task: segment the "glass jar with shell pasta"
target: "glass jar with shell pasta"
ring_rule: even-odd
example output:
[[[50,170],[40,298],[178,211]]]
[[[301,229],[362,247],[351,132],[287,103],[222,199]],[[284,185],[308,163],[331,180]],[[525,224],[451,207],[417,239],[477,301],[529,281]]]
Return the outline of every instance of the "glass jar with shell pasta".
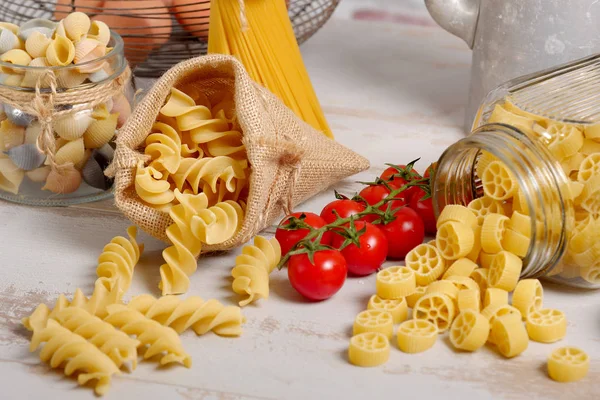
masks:
[[[129,68],[125,59],[123,40],[117,33],[106,31],[105,45],[99,46],[99,40],[88,40],[84,37],[76,42],[71,41],[65,36],[56,33],[46,36],[34,30],[27,35],[28,51],[18,49],[0,54],[0,160],[0,198],[19,203],[43,206],[59,206],[100,200],[111,195],[112,181],[104,176],[103,172],[112,159],[116,132],[130,115],[132,91]],[[41,57],[31,58],[30,52],[39,52]],[[38,35],[40,42],[30,40]],[[44,52],[36,46],[46,47]],[[47,29],[63,29],[59,26]]]
[[[600,96],[600,54],[579,61],[508,82],[490,93],[480,108],[472,134],[447,149],[439,160],[433,187],[434,207],[438,213],[449,204],[461,204],[472,210],[479,220],[476,233],[481,250],[471,258],[485,269],[499,260],[495,255],[513,253],[511,257],[518,264],[521,278],[541,277],[571,286],[596,289],[600,288]]]

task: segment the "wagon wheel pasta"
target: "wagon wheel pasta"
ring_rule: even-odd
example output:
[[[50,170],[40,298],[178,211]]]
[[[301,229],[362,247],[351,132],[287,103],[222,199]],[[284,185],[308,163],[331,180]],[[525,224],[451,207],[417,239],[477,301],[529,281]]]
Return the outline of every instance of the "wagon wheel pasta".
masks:
[[[519,315],[513,314],[509,314],[503,316],[497,317],[492,324],[492,329],[491,334],[493,342],[496,346],[497,350],[506,358],[511,358],[517,356],[527,349],[528,345],[528,335]]]
[[[424,296],[427,289],[425,286],[417,286],[414,292],[407,296],[405,298],[407,302],[408,307],[413,308],[419,299],[423,296]]]
[[[492,161],[485,169],[481,178],[482,183],[485,194],[495,200],[505,200],[511,198],[518,188],[518,184],[512,174],[502,162],[498,161]]]
[[[433,293],[441,293],[446,295],[454,301],[456,300],[458,295],[459,291],[458,287],[452,282],[447,280],[440,280],[431,283],[427,287],[426,294]]]
[[[438,336],[438,327],[430,321],[418,319],[414,319],[403,322],[398,328],[397,333],[397,342],[400,350],[406,353],[418,353],[426,351],[434,345]]]
[[[482,226],[485,216],[492,213],[499,214],[504,214],[504,209],[502,203],[487,196],[484,196],[473,200],[468,204],[467,208],[471,210],[476,216],[478,225]]]
[[[377,295],[384,299],[397,299],[408,296],[414,292],[416,288],[416,279],[414,271],[408,267],[394,266],[382,270],[377,273],[376,284]]]
[[[501,214],[492,213],[485,216],[481,230],[481,247],[483,251],[493,254],[503,250],[502,241],[505,232],[510,222],[509,218]]]
[[[442,279],[446,279],[453,276],[460,276],[469,277],[473,272],[478,267],[476,263],[467,258],[461,258],[452,263],[452,265],[443,273]]]
[[[474,244],[474,234],[472,228],[465,224],[458,222],[450,221],[441,225],[438,229],[436,237],[436,245],[446,260],[455,260],[464,257],[470,253]]]
[[[526,328],[530,339],[538,342],[547,343],[552,343],[562,339],[566,336],[567,326],[567,321],[565,315],[561,311],[553,309],[540,309],[532,311],[527,315],[526,322]]]
[[[149,346],[144,355],[145,360],[157,355],[161,355],[160,364],[165,365],[171,363],[180,363],[187,367],[191,367],[191,358],[184,350],[179,337],[173,329],[162,325],[139,312],[124,305],[118,304],[114,304],[107,307],[108,315],[104,320],[129,335],[135,336],[142,346]]]
[[[532,311],[540,310],[543,305],[543,288],[538,279],[525,279],[520,281],[519,281],[513,292],[512,299],[512,305],[520,311],[520,312],[525,320]]]
[[[508,292],[502,289],[494,288],[487,288],[484,295],[483,307],[495,306],[508,305]]]
[[[512,306],[503,304],[501,305],[491,305],[482,309],[481,314],[487,318],[490,323],[490,327],[492,327],[496,319],[503,316],[513,314],[519,316],[519,318],[523,318],[522,317],[519,310]],[[488,339],[491,343],[495,343],[493,342],[494,338],[491,334]]]
[[[495,256],[490,267],[488,278],[488,283],[491,287],[503,289],[507,291],[511,291],[514,290],[518,282],[522,268],[522,261],[515,255],[506,251],[502,251]]]
[[[457,303],[458,311],[461,312],[467,310],[473,310],[479,312],[481,308],[480,299],[480,294],[478,289],[467,289],[459,291],[457,298]]]
[[[450,325],[454,319],[456,310],[452,299],[445,294],[436,292],[434,293],[426,294],[417,301],[413,310],[413,318],[426,320],[431,322],[437,326],[439,333],[444,332],[450,328]]]
[[[239,302],[239,306],[244,306],[260,298],[268,298],[269,294],[269,275],[273,269],[277,266],[281,258],[281,248],[276,238],[269,239],[257,235],[254,239],[254,245],[247,245],[242,248],[242,254],[236,257],[235,266],[232,270],[233,281],[232,288],[235,293],[240,294],[247,297]]]
[[[490,326],[489,322],[484,316],[473,310],[465,310],[458,315],[453,322],[450,329],[450,340],[455,348],[466,351],[474,351],[480,348],[486,343],[490,330]]]
[[[440,252],[436,247],[428,244],[421,244],[410,251],[405,258],[405,265],[414,271],[416,282],[418,286],[425,286],[439,278],[445,270],[445,261]]]
[[[376,310],[387,311],[392,317],[393,323],[396,324],[400,323],[404,321],[408,318],[408,309],[407,298],[393,299],[384,299],[376,295],[372,295],[368,302],[367,309],[370,310]]]
[[[87,342],[84,338],[63,327],[56,321],[50,320],[45,328],[34,332],[31,342],[30,351],[35,351],[41,343],[46,342],[40,353],[40,360],[49,363],[52,368],[64,367],[64,374],[69,376],[78,371],[77,381],[80,385],[84,385],[91,381],[95,381],[94,387],[97,394],[103,396],[109,389],[112,375],[121,373],[118,368],[111,359],[92,344]]]
[[[573,382],[583,379],[587,374],[589,370],[590,362],[589,356],[585,352],[578,348],[572,347],[562,347],[553,351],[548,358],[548,375],[554,380],[560,382]]]
[[[390,354],[390,347],[388,338],[383,334],[375,332],[367,332],[353,336],[350,341],[348,352],[348,357],[350,362],[355,365],[363,367],[373,367],[383,364],[388,361]]]
[[[382,310],[365,310],[357,315],[353,325],[353,335],[357,335],[366,332],[374,332],[384,334],[389,340],[393,334],[393,317],[389,312]]]
[[[437,220],[437,225],[438,229],[447,222],[457,222],[465,224],[472,228],[474,228],[478,223],[476,214],[470,209],[461,205],[448,205],[444,207]]]
[[[241,313],[241,308],[234,306],[225,306],[218,301],[213,299],[206,301],[196,295],[183,299],[177,296],[163,296],[157,299],[150,295],[141,295],[133,298],[127,307],[140,313],[162,325],[172,328],[179,334],[191,328],[198,336],[211,331],[222,336],[239,336],[242,332],[241,325],[245,322],[245,318]]]

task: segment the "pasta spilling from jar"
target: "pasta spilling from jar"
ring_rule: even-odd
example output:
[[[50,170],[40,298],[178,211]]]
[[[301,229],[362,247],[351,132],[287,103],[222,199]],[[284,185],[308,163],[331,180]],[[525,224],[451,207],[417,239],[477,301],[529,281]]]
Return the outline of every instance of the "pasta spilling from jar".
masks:
[[[225,93],[216,93],[210,97],[190,87],[180,89],[172,88],[171,93],[161,110],[150,135],[146,138],[144,152],[149,161],[138,165],[135,178],[135,190],[140,199],[147,205],[169,214],[174,223],[165,230],[172,245],[163,252],[165,264],[161,266],[161,280],[160,285],[163,295],[185,293],[189,288],[189,277],[197,268],[196,260],[202,250],[202,246],[222,243],[230,239],[241,227],[248,190],[250,170],[240,128],[234,118],[234,105],[232,97]]]
[[[522,257],[527,253],[530,240],[532,236],[530,218],[536,218],[537,234],[540,235],[544,223],[548,226],[549,234],[546,240],[559,241],[563,225],[567,241],[565,254],[560,262],[545,274],[585,285],[600,285],[600,125],[581,125],[558,122],[537,116],[521,110],[510,102],[495,105],[489,118],[488,123],[502,123],[514,126],[539,143],[543,144],[556,162],[560,163],[565,178],[560,184],[560,192],[547,188],[540,188],[540,193],[544,201],[556,209],[561,199],[565,206],[565,216],[564,223],[558,210],[551,210],[554,217],[547,221],[540,221],[541,215],[536,214],[537,204],[528,199],[506,166],[492,155],[485,152],[480,156],[477,167],[477,173],[481,180],[485,195],[491,199],[485,202],[499,202],[501,206],[511,210],[510,221],[513,227],[506,230],[502,239],[504,247],[508,246],[516,254]]]

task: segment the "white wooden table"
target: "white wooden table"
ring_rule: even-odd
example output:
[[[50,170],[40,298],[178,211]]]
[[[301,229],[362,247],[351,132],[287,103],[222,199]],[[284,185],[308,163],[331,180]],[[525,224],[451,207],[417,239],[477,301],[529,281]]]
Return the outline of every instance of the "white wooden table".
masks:
[[[273,274],[271,298],[243,310],[248,320],[241,338],[227,339],[210,334],[198,338],[191,331],[183,335],[183,344],[193,358],[193,368],[158,368],[154,363],[142,363],[134,373],[116,377],[106,399],[358,399],[413,398],[440,399],[600,399],[600,292],[581,292],[546,284],[546,305],[564,310],[569,320],[568,337],[561,344],[545,345],[531,342],[527,352],[513,360],[505,360],[488,347],[473,355],[452,351],[446,338],[439,340],[431,351],[418,355],[406,355],[393,347],[390,362],[378,368],[364,369],[351,366],[346,359],[351,324],[356,314],[365,308],[368,297],[376,290],[374,276],[349,280],[333,299],[320,303],[307,303],[290,287],[285,271]],[[337,140],[370,158],[372,169],[336,185],[335,189],[349,194],[359,189],[356,180],[366,180],[382,171],[385,162],[403,162],[422,156],[421,169],[437,158],[446,146],[462,137],[461,125],[468,84],[470,53],[459,40],[426,23],[408,25],[347,20],[338,16],[302,48],[306,63]],[[40,363],[38,357],[27,350],[29,335],[19,323],[40,301],[51,305],[60,293],[71,293],[79,286],[89,295],[95,278],[96,259],[103,246],[115,235],[123,235],[128,223],[109,203],[44,210],[0,202],[0,399],[93,398],[92,390],[79,388],[74,381]],[[578,384],[558,384],[546,378],[545,359],[552,349],[562,344],[580,345],[593,358],[589,377]],[[233,303],[229,277],[236,251],[231,254],[201,258],[198,271],[192,278],[191,294]],[[135,271],[134,282],[128,296],[149,292],[156,295],[163,244],[142,234],[147,249]],[[333,198],[332,189],[307,202],[301,209],[317,212]],[[347,8],[341,9],[340,16],[352,15]]]

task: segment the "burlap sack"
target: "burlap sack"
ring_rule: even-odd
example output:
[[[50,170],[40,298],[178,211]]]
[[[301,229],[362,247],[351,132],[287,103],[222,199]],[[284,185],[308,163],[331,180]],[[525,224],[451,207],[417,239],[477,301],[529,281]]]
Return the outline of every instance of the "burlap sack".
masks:
[[[237,120],[242,131],[251,170],[246,213],[242,228],[233,238],[221,244],[203,247],[203,251],[226,250],[244,243],[291,208],[338,181],[368,168],[368,160],[322,134],[301,120],[269,91],[252,81],[241,63],[229,56],[211,55],[192,59],[179,63],[162,76],[135,109],[133,113],[118,135],[114,161],[107,171],[107,175],[115,177],[115,203],[127,218],[154,237],[168,242],[165,231],[172,221],[168,214],[154,209],[141,202],[134,189],[134,179],[137,162],[144,159],[142,147],[154,121],[172,88],[193,85],[209,96],[217,91],[228,91],[233,93]]]

